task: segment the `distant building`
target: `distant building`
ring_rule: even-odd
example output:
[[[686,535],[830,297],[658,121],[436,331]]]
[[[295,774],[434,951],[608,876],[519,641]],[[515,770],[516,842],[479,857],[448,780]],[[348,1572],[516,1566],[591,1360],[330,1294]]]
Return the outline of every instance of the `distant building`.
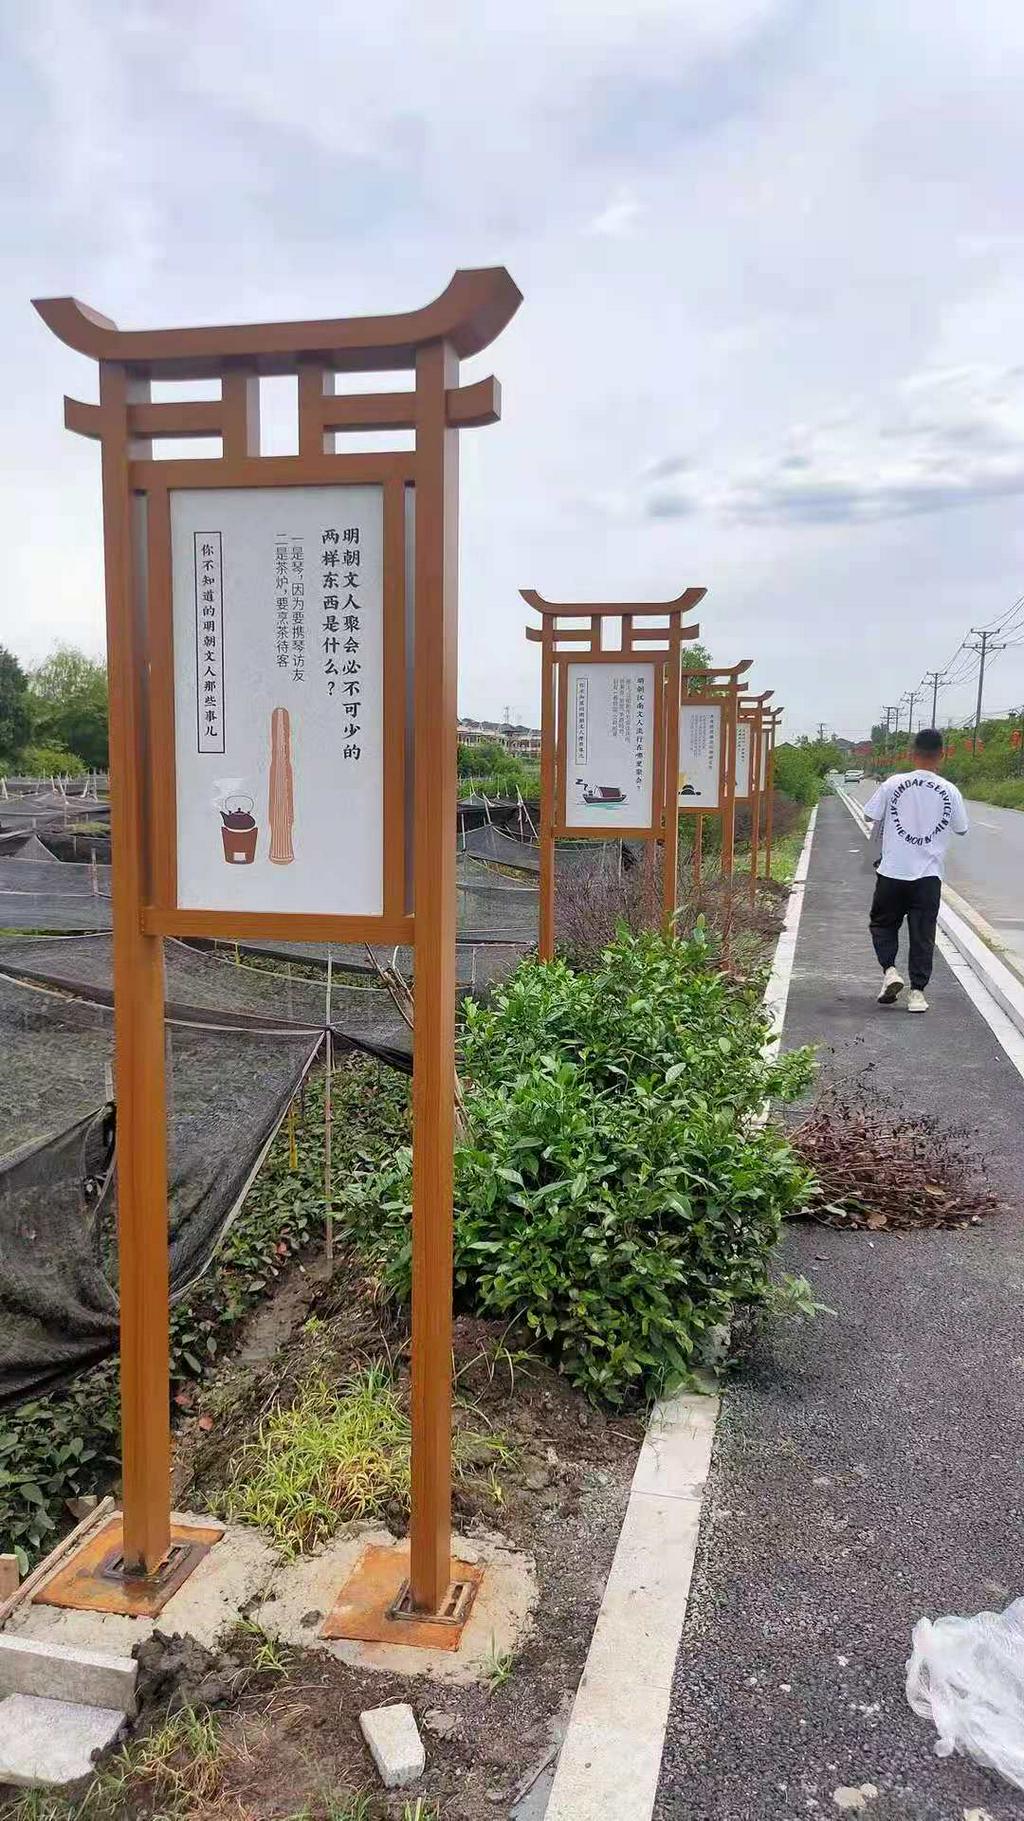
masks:
[[[498,723],[465,718],[458,721],[458,742],[466,746],[477,746],[494,743],[516,757],[529,762],[539,762],[541,746],[541,731],[520,724]]]

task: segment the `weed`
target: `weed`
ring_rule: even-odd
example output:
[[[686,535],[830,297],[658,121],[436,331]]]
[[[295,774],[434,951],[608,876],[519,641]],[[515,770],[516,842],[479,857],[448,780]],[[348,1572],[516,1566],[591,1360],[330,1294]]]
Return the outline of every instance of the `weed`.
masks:
[[[484,1672],[489,1691],[492,1695],[507,1683],[511,1676],[515,1659],[512,1650],[498,1651],[493,1632],[490,1650],[484,1664]]]
[[[301,1809],[286,1817],[284,1821],[373,1821],[373,1811],[368,1797],[363,1794],[327,1793],[319,1801],[305,1804]]]
[[[231,1464],[228,1489],[217,1502],[222,1515],[259,1527],[289,1555],[306,1553],[335,1532],[339,1522],[384,1517],[395,1503],[404,1511],[409,1504],[411,1428],[409,1416],[388,1365],[375,1361],[337,1387],[320,1378],[306,1382],[292,1405],[276,1407],[261,1425],[256,1438]],[[455,1470],[479,1469],[491,1462],[509,1462],[511,1455],[503,1437],[457,1428],[454,1435]]]
[[[240,1619],[239,1628],[250,1648],[252,1668],[257,1674],[283,1676],[288,1674],[286,1655],[279,1643],[269,1637],[259,1624],[249,1619]]]
[[[149,1798],[154,1821],[173,1821],[193,1815],[216,1795],[220,1784],[219,1735],[213,1716],[185,1709],[168,1719],[156,1730],[130,1743],[103,1765],[80,1798],[68,1799],[37,1791],[26,1792],[7,1813],[8,1821],[117,1821],[135,1811],[140,1799]]]

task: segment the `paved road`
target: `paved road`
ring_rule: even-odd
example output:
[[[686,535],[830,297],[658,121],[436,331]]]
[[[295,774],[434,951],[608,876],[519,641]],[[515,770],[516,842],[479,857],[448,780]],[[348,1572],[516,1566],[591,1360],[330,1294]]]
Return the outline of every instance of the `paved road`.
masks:
[[[821,805],[785,1026],[785,1042],[823,1041],[827,1064],[847,1077],[862,1073],[906,1110],[930,1111],[951,1128],[971,1131],[1012,1209],[966,1231],[868,1235],[798,1227],[788,1236],[788,1265],[811,1276],[820,1300],[837,1313],[800,1327],[771,1323],[759,1330],[749,1359],[725,1397],[704,1509],[690,1605],[677,1667],[654,1821],[838,1821],[837,1788],[874,1785],[862,1821],[958,1821],[977,1809],[995,1821],[1024,1818],[1024,1798],[963,1758],[936,1759],[931,1728],[909,1710],[902,1683],[915,1619],[999,1607],[1024,1590],[1021,1546],[1024,1445],[1024,1355],[1020,1313],[1024,1297],[1024,1084],[940,957],[924,1019],[874,1005],[878,974],[865,926],[869,880],[848,811],[833,798]]]
[[[972,906],[996,928],[1007,947],[1024,962],[1024,812],[969,800],[970,833],[965,840],[951,840],[947,868],[948,881]],[[874,787],[869,782],[845,787],[863,803],[867,801]]]

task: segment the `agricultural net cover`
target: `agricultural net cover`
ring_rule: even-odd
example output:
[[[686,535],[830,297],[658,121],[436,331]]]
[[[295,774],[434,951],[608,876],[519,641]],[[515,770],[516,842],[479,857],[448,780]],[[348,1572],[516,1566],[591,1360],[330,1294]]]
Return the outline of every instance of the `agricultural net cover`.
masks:
[[[113,1018],[108,1008],[0,977],[0,1403],[9,1403],[40,1391],[112,1352],[117,1342],[116,1253],[116,1181],[113,1166],[114,1115],[107,1103]],[[265,1148],[322,1039],[320,1031],[249,1029],[169,1021],[166,1036],[169,1197],[168,1226],[172,1294],[180,1294],[206,1267]]]
[[[117,1344],[116,1215],[112,1057],[112,941],[103,931],[89,935],[0,936],[0,1404],[35,1395],[110,1353]],[[319,978],[308,978],[267,953],[259,967],[245,949],[214,951],[165,942],[171,1292],[178,1295],[204,1270],[298,1084],[323,1040],[328,1010],[324,945],[286,945],[289,959],[319,964]],[[501,977],[536,939],[537,891],[489,875],[461,878],[459,896],[463,925],[459,972],[459,994]],[[391,996],[372,973],[365,952],[352,947],[333,955],[329,1021],[336,1048],[359,1048],[407,1071],[411,1066],[411,1031]],[[19,869],[0,901],[30,906],[22,928],[40,929],[47,909],[81,930],[87,909],[108,910],[92,868],[31,859],[1,863],[0,893]],[[404,973],[412,957],[401,950],[396,958]]]

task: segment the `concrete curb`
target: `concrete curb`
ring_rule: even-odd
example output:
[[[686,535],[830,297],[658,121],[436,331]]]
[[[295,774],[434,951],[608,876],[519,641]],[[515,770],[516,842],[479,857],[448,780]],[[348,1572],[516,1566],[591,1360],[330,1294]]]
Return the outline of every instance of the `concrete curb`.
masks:
[[[684,1394],[656,1404],[637,1464],[623,1525],[555,1773],[544,1821],[650,1821],[657,1793],[675,1666],[685,1621],[707,1475],[709,1471],[720,1404],[718,1397]],[[764,998],[774,1027],[765,1051],[773,1056],[779,1048],[817,813],[812,811]]]
[[[944,885],[938,925],[1019,1034],[1024,1035],[1024,980],[1000,953],[1002,947],[997,932],[956,892]],[[869,826],[858,803],[835,784],[836,794],[845,805],[863,834],[867,837]]]

